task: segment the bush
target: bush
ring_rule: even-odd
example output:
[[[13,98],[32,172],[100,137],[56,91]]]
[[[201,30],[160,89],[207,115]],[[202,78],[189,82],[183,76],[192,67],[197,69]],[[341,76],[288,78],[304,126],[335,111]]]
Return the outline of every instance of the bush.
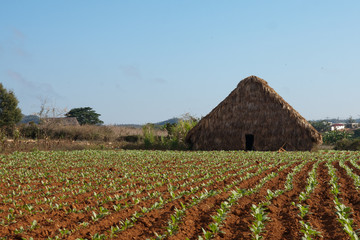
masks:
[[[351,150],[356,151],[360,150],[360,139],[356,139],[352,140],[348,139],[343,139],[339,141],[335,144],[334,150]]]
[[[355,129],[354,131],[353,138],[360,138],[360,129]]]
[[[309,121],[310,124],[319,132],[323,132],[330,131],[330,125],[332,125],[328,122],[324,120],[322,121]]]
[[[21,136],[26,137],[24,138],[36,139],[38,138],[39,130],[39,129],[38,125],[33,122],[29,122],[29,124],[24,124],[20,126],[20,132]]]
[[[323,134],[323,142],[326,144],[335,144],[339,141],[345,139],[349,139],[351,138],[351,134],[347,132],[343,131],[328,131]]]
[[[170,148],[173,149],[188,149],[189,147],[185,141],[186,136],[191,129],[198,123],[197,119],[191,118],[187,119],[182,119],[176,124],[170,127],[170,132],[168,129],[168,133],[170,142]]]
[[[153,147],[155,143],[154,125],[152,124],[147,124],[143,126],[143,130],[144,140],[145,148],[149,149]]]
[[[126,136],[120,137],[116,140],[121,141],[125,141],[129,143],[136,143],[140,141],[141,137],[137,135],[130,135]]]
[[[156,126],[152,124],[148,124],[143,127],[143,133],[144,147],[147,149],[159,149],[166,150],[164,149],[179,150],[188,150],[189,148],[188,144],[185,141],[186,136],[189,131],[197,124],[198,120],[194,118],[189,115],[185,115],[178,123],[174,124],[165,124],[162,129],[167,131],[167,137],[161,136],[157,136],[155,133],[155,128]]]

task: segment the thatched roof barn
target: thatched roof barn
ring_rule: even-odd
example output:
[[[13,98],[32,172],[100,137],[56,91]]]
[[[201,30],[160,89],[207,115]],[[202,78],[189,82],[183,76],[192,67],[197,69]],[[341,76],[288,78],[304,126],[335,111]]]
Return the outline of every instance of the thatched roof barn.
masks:
[[[241,81],[236,88],[225,99],[197,124],[194,128],[190,130],[185,140],[191,144],[194,150],[252,150],[271,151],[278,150],[282,148],[286,150],[310,150],[315,146],[322,143],[322,137],[307,121],[270,87],[266,81],[255,76],[250,76]]]

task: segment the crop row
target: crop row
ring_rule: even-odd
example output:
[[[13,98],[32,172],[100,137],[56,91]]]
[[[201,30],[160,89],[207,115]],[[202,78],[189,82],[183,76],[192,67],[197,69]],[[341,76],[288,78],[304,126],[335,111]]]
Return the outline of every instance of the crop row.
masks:
[[[286,219],[279,220],[272,212],[290,208],[289,219],[294,222],[293,236],[309,239],[315,237],[328,236],[330,230],[323,227],[320,214],[312,200],[318,197],[325,197],[333,213],[334,227],[340,236],[346,234],[353,239],[357,239],[359,222],[350,198],[345,197],[350,191],[340,180],[351,179],[351,185],[356,190],[360,185],[360,154],[356,152],[296,152],[290,153],[260,152],[189,152],[163,151],[75,151],[73,152],[41,152],[17,153],[0,156],[0,239],[24,238],[65,239],[126,239],[130,237],[145,239],[231,239],[241,236],[245,238],[259,239],[263,238],[276,239],[269,226],[276,224],[285,224]],[[234,230],[233,222],[237,222],[240,227]],[[329,183],[327,188],[323,184],[325,177]],[[324,191],[325,196],[318,191]],[[342,202],[343,196],[347,202]]]

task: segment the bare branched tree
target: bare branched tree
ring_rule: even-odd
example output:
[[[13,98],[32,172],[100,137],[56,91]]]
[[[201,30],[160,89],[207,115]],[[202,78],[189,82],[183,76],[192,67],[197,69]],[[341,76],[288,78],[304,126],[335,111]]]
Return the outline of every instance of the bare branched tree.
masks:
[[[40,98],[40,108],[39,112],[34,115],[37,115],[40,119],[52,118],[63,117],[68,112],[67,108],[60,108],[56,107],[56,105],[50,102],[48,98]]]

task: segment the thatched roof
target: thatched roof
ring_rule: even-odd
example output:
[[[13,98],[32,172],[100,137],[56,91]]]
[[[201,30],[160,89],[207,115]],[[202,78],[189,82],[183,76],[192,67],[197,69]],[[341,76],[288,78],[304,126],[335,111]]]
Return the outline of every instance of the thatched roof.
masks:
[[[255,76],[250,76],[241,81],[233,91],[216,107],[195,126],[187,135],[186,140],[192,145],[193,149],[200,150],[246,150],[248,141],[252,141],[251,147],[256,150],[278,150],[281,148],[288,150],[311,150],[314,146],[322,143],[322,136],[308,122],[268,85],[266,81]]]
[[[41,124],[45,125],[60,126],[78,126],[80,125],[76,117],[63,117],[61,118],[42,118],[41,120]]]

